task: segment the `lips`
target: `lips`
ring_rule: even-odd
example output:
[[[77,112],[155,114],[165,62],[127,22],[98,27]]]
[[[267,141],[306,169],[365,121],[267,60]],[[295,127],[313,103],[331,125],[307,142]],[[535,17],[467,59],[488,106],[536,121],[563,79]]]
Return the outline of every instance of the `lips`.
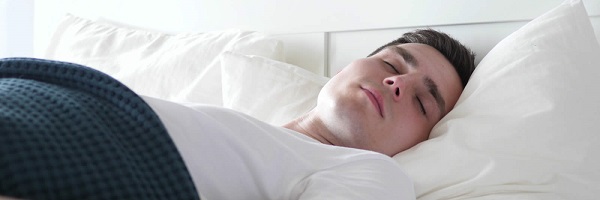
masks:
[[[377,92],[376,91],[363,88],[362,88],[363,90],[369,98],[369,99],[379,113],[382,118],[383,116],[383,102],[380,94]]]

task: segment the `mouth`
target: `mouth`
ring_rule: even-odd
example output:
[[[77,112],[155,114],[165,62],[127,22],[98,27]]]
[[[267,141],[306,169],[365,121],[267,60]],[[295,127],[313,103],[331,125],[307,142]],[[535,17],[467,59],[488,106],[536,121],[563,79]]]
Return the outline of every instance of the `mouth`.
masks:
[[[361,87],[361,88],[366,94],[371,102],[379,113],[382,118],[383,116],[383,104],[382,99],[380,94],[375,91],[374,91],[367,89]]]

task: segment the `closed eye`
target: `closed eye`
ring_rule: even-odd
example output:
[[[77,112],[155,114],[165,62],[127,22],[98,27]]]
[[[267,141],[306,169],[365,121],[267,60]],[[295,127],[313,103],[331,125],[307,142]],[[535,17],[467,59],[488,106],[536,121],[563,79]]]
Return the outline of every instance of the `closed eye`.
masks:
[[[396,68],[395,66],[394,66],[390,63],[386,61],[382,61],[385,63],[392,69],[393,69],[393,70],[395,73],[400,74],[400,73]]]
[[[417,100],[420,107],[420,109],[423,115],[426,115],[427,113],[427,112],[420,98],[418,97],[416,97]]]

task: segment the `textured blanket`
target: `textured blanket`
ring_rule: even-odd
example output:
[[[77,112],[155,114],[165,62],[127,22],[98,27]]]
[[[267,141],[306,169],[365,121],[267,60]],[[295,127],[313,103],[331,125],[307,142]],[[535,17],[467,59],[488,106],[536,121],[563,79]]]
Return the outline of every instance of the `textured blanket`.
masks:
[[[199,199],[191,178],[173,142],[159,119],[150,107],[136,94],[114,79],[100,72],[84,66],[68,63],[26,58],[11,58],[0,60],[0,195],[28,199]]]

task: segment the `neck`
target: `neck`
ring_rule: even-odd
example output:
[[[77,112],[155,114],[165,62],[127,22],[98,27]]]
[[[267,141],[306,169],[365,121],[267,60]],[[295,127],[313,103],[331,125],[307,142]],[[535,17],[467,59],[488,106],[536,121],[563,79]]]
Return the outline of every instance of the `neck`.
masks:
[[[326,136],[329,135],[329,130],[325,127],[323,123],[318,117],[314,110],[313,110],[308,113],[284,125],[282,127],[301,133],[310,137],[324,144],[335,145],[329,140],[328,140]]]

